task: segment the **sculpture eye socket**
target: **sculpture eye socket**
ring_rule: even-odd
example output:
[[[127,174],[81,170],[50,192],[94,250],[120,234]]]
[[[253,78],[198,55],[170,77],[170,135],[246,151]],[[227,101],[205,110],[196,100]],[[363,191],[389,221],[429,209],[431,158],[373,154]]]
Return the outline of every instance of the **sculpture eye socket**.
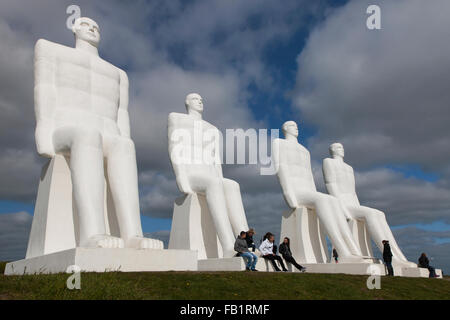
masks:
[[[93,28],[95,32],[99,33],[99,29],[95,26]]]

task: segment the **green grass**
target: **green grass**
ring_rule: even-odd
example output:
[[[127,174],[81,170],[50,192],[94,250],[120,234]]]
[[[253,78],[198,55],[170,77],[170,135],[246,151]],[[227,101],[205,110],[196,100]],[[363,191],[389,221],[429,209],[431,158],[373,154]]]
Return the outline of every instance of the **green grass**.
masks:
[[[20,276],[8,276],[0,275],[0,299],[162,299],[166,300],[177,299],[185,300],[210,299],[232,300],[237,299],[298,299],[302,300],[313,299],[450,299],[450,279],[390,278],[382,277],[380,290],[369,290],[366,286],[366,276],[357,276],[334,274],[265,273],[233,272],[196,273],[192,272],[132,273],[115,273],[81,273],[81,290],[68,290],[66,286],[67,274]]]

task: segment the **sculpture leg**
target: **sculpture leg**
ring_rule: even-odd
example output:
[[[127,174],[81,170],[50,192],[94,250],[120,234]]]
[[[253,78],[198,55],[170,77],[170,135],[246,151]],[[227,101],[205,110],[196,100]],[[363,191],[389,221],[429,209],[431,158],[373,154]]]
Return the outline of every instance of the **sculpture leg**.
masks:
[[[70,154],[70,166],[72,181],[74,201],[78,213],[80,233],[80,246],[89,247],[97,247],[114,248],[123,247],[123,241],[118,238],[106,235],[106,231],[104,217],[104,165],[103,158],[102,137],[100,133],[95,131],[70,127],[57,129],[54,133],[53,139],[55,151],[59,153]]]
[[[415,267],[416,265],[408,261],[403,254],[396,241],[389,226],[385,217],[385,214],[381,211],[367,207],[361,206],[357,207],[349,207],[353,216],[365,219],[368,231],[372,239],[376,244],[380,251],[383,252],[383,247],[382,240],[388,240],[390,244],[393,255],[393,260],[399,262],[408,264],[408,266]]]
[[[134,143],[129,139],[118,137],[104,136],[107,164],[107,172],[109,185],[113,199],[119,226],[121,238],[125,241],[125,246],[140,249],[163,249],[163,241],[156,240],[143,237],[140,215],[137,168]]]
[[[331,204],[334,210],[335,214],[334,216],[339,227],[341,231],[342,236],[347,244],[350,251],[353,255],[362,256],[361,250],[359,248],[353,237],[346,218],[344,212],[345,208],[344,208],[339,200],[333,197],[330,197]]]
[[[202,176],[197,174],[194,176],[189,176],[190,184],[195,192],[203,192],[205,193],[208,206],[218,237],[222,247],[224,257],[230,257],[234,256],[234,238],[232,229],[228,214],[225,195],[222,179],[211,178]]]
[[[247,231],[248,229],[247,219],[246,218],[241,195],[240,188],[238,183],[232,180],[228,179],[224,179],[223,183],[224,187],[226,200],[227,200],[228,214],[233,230],[234,234],[237,235],[242,231]]]

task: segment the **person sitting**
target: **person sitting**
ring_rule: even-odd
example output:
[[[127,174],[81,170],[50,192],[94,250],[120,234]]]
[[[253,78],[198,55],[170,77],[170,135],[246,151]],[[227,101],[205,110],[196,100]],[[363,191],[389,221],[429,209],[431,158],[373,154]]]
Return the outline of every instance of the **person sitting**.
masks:
[[[255,267],[258,259],[256,255],[253,253],[249,251],[247,244],[246,237],[246,233],[245,231],[241,231],[239,236],[237,238],[234,245],[234,249],[238,254],[238,256],[240,256],[247,260],[246,270],[249,271],[259,271],[255,269]]]
[[[288,271],[285,266],[281,257],[277,255],[273,252],[273,246],[274,240],[275,238],[273,234],[269,234],[267,239],[264,240],[260,246],[259,249],[264,259],[269,260],[270,260],[272,264],[274,269],[278,272],[281,271],[277,265],[275,261],[275,260],[278,261],[282,268],[284,272]]]
[[[253,237],[255,233],[254,229],[252,228],[250,228],[246,233],[246,238],[247,245],[249,249],[252,248],[252,251],[255,252],[256,248],[256,246],[254,242]]]
[[[282,256],[285,261],[290,263],[294,265],[299,271],[304,272],[306,271],[306,268],[298,264],[292,255],[292,253],[290,247],[290,239],[286,236],[283,241],[284,242],[280,244],[279,248],[279,252]]]
[[[419,262],[419,267],[422,268],[427,268],[429,271],[429,278],[434,278],[439,277],[436,275],[435,268],[429,265],[429,260],[427,257],[425,253],[422,253],[418,260]]]

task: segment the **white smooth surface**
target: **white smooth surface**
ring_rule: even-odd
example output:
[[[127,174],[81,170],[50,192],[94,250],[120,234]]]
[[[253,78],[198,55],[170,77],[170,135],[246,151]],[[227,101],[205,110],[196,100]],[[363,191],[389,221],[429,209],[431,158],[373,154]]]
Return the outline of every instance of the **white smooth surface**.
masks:
[[[147,250],[127,248],[114,249],[96,248],[77,248],[28,259],[21,260],[6,264],[5,275],[41,274],[58,273],[65,273],[68,267],[74,265],[78,266],[82,272],[110,272],[114,271],[129,272],[154,271],[197,271],[197,254],[195,251],[183,250],[170,250],[148,249]]]
[[[169,249],[179,249],[194,250],[198,252],[198,259],[219,258],[223,257],[223,253],[211,215],[207,205],[205,195],[193,194],[185,195],[175,200],[174,207],[172,225],[169,242]]]
[[[315,185],[311,167],[310,152],[298,142],[298,128],[296,123],[292,121],[285,122],[282,129],[286,139],[274,139],[272,147],[273,160],[277,170],[278,177],[286,202],[291,209],[298,209],[302,207],[314,208],[321,226],[338,252],[340,258],[340,262],[367,262],[363,259],[361,251],[355,242],[347,222],[345,212],[341,204],[337,198],[318,192]],[[314,256],[311,248],[305,247],[304,256]],[[300,228],[297,232],[301,232]]]
[[[383,253],[383,240],[388,240],[393,254],[393,265],[399,265],[407,267],[417,267],[417,265],[407,260],[398,245],[389,227],[384,213],[378,210],[363,206],[361,206],[356,192],[354,171],[352,167],[344,162],[344,149],[341,143],[335,143],[330,146],[330,154],[333,158],[326,158],[323,162],[323,175],[328,193],[338,199],[350,216],[353,221],[362,221],[364,224],[371,238]],[[360,247],[365,251],[370,246],[370,242],[366,244],[365,236],[360,236],[356,235],[354,230],[355,237],[360,239]]]
[[[203,101],[200,95],[194,93],[187,95],[185,103],[187,110],[187,114],[171,113],[168,118],[168,127],[169,155],[175,174],[177,184],[181,192],[188,195],[196,193],[205,195],[207,205],[225,257],[232,257],[235,253],[233,249],[236,236],[242,231],[247,231],[248,227],[241,196],[239,184],[232,180],[223,177],[220,157],[219,140],[212,137],[219,134],[216,127],[202,119]],[[189,227],[192,232],[202,234],[201,225]],[[203,156],[205,149],[209,151],[207,157]],[[182,232],[179,228],[177,232]]]
[[[299,207],[301,208],[292,209],[285,211],[282,216],[280,239],[281,241],[287,236],[290,240],[290,248],[293,256],[298,263],[326,263],[328,260],[328,250],[323,229],[314,209],[309,209],[305,207]]]
[[[73,29],[76,40],[76,48],[71,48],[41,39],[36,42],[34,67],[35,75],[35,109],[37,124],[35,135],[38,154],[51,159],[61,154],[70,160],[71,182],[63,181],[66,177],[47,172],[46,182],[41,185],[38,199],[39,207],[33,223],[33,239],[46,239],[48,225],[59,224],[61,219],[56,213],[44,210],[56,210],[65,204],[59,203],[73,196],[74,211],[77,216],[77,246],[86,247],[120,248],[122,247],[163,249],[162,241],[144,238],[141,228],[135,148],[130,136],[128,108],[128,79],[125,72],[99,57],[97,47],[100,40],[99,26],[92,20],[87,18],[80,18],[75,21]],[[120,233],[115,236],[108,233],[105,217],[105,178],[110,190]],[[34,243],[30,243],[29,256],[48,253],[47,248],[51,251],[58,247],[58,237],[55,232],[53,243],[43,245],[41,240],[36,249]],[[55,193],[63,194],[57,190],[62,185],[64,189],[63,198],[55,197]],[[70,215],[67,211],[60,216]]]

